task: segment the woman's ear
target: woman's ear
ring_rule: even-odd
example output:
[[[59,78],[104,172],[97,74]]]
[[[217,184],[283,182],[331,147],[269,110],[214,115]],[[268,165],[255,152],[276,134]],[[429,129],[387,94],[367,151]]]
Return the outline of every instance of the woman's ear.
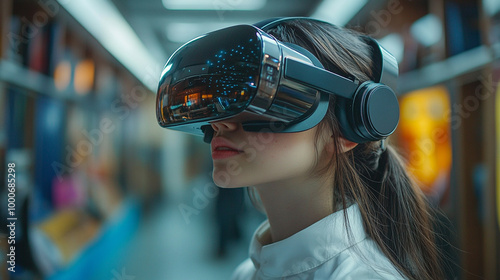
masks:
[[[332,154],[337,153],[336,149],[335,144],[339,145],[340,151],[342,153],[348,152],[354,148],[359,144],[354,142],[353,142],[344,138],[344,137],[339,136],[336,140],[334,135],[323,134],[324,148],[325,149],[327,153]]]
[[[338,142],[340,146],[341,152],[344,153],[349,151],[356,147],[358,144],[358,143],[353,142],[342,137],[339,137],[338,140]]]

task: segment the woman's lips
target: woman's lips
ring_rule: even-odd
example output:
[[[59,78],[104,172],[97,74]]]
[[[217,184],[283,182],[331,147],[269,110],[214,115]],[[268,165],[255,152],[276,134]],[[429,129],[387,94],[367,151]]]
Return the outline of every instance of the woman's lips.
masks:
[[[212,151],[212,158],[215,159],[222,159],[234,156],[240,154],[241,154],[241,152],[236,150],[216,150]]]
[[[241,154],[243,151],[237,149],[234,144],[229,141],[229,140],[219,137],[214,137],[216,138],[213,138],[211,143],[212,153],[212,158],[215,159],[222,159],[227,158]]]

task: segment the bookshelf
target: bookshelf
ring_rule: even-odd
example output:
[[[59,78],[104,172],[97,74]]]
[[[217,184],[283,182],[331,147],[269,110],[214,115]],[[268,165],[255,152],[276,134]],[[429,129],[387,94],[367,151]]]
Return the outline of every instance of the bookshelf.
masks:
[[[53,78],[30,69],[9,60],[3,59],[0,62],[0,80],[4,83],[21,88],[26,91],[34,92],[52,98],[60,99],[68,101],[79,102],[83,103],[86,99],[85,96],[81,96],[73,95],[73,90],[69,88],[61,91],[56,88]]]
[[[110,267],[116,265],[120,255],[137,228],[142,207],[160,194],[160,170],[150,168],[161,148],[154,129],[140,135],[134,127],[151,129],[150,117],[154,94],[147,89],[59,5],[57,9],[45,5],[58,5],[57,1],[7,0],[0,2],[0,113],[0,168],[4,169],[6,162],[16,162],[18,205],[18,219],[23,221],[19,231],[17,267],[16,273],[0,274],[5,279],[97,279],[101,277],[112,277]],[[137,89],[144,90],[145,96],[135,103],[127,102]],[[5,235],[1,232],[0,253],[5,256]],[[0,199],[4,200],[6,193],[1,190]],[[2,171],[0,179],[5,179]]]
[[[475,77],[478,72],[487,67],[495,61],[500,60],[500,43],[496,43],[491,46],[480,46],[441,61],[436,62],[412,71],[401,74],[399,81],[399,93],[403,94],[417,89],[429,87],[438,84],[444,83],[458,77],[471,75]],[[474,79],[474,77],[469,79]]]
[[[447,279],[496,279],[500,273],[498,262],[500,258],[500,226],[497,209],[500,209],[498,178],[498,133],[500,121],[495,119],[498,114],[498,85],[500,77],[500,12],[485,10],[488,0],[482,1],[439,0],[435,1],[379,1],[367,4],[347,26],[372,35],[379,39],[389,34],[397,34],[404,40],[404,54],[400,66],[399,94],[402,98],[409,94],[418,92],[427,93],[437,85],[447,89],[451,109],[449,113],[452,154],[452,165],[448,182],[448,192],[439,203],[440,208],[451,222],[449,230],[441,231],[453,246],[459,249],[445,250],[445,254],[456,264],[446,270]],[[417,40],[411,30],[415,22],[427,15],[433,15],[441,25],[443,35],[429,47]],[[401,146],[409,146],[399,136],[395,135],[392,141]],[[373,34],[374,22],[384,27]],[[388,9],[396,4],[398,9]]]

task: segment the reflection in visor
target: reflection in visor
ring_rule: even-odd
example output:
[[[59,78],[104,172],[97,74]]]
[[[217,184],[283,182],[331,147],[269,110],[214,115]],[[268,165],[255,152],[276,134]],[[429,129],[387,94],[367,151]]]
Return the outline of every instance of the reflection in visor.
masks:
[[[239,113],[246,107],[257,88],[261,55],[261,43],[252,27],[243,29],[248,32],[231,32],[230,28],[215,32],[188,43],[173,55],[169,61],[168,65],[173,65],[171,69],[165,71],[159,91],[162,95],[161,106],[163,121],[168,124],[205,120],[218,117],[230,116]]]

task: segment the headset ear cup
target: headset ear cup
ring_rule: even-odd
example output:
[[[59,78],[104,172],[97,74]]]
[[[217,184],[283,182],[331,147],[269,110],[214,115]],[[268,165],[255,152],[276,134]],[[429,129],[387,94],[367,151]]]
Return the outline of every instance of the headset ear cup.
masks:
[[[399,121],[399,106],[397,98],[392,89],[385,85],[368,81],[360,85],[354,95],[353,99],[348,99],[340,97],[336,99],[336,115],[340,125],[341,131],[346,139],[357,143],[361,143],[380,140],[392,134],[396,128]]]
[[[357,143],[361,143],[366,142],[363,138],[359,136],[353,128],[355,127],[353,115],[353,100],[337,96],[336,95],[335,104],[335,114],[340,127],[341,132],[343,137],[350,141]]]
[[[352,99],[337,97],[335,109],[337,117],[343,137],[355,143],[364,143],[373,140],[367,132],[364,127],[362,115],[364,111],[364,107],[363,101],[366,100],[366,95],[370,92],[366,89],[373,83],[368,81],[361,84],[356,90]]]
[[[399,105],[397,97],[391,88],[383,84],[371,82],[369,82],[364,86],[361,100],[356,100],[356,104],[360,104],[359,111],[354,114],[358,123],[359,132],[364,135],[364,137],[370,141],[376,141],[385,138],[394,132],[399,122]]]

